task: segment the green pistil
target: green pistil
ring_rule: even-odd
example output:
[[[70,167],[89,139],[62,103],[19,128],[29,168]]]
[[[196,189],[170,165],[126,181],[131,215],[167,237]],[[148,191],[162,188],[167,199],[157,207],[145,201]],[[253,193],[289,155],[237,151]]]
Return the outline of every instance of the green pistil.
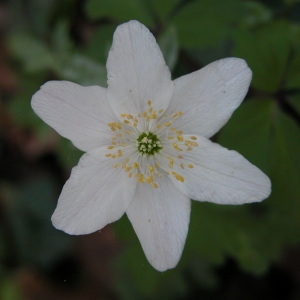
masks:
[[[137,148],[140,153],[145,156],[149,156],[157,154],[162,148],[161,143],[159,139],[156,135],[151,132],[143,132],[137,139]]]

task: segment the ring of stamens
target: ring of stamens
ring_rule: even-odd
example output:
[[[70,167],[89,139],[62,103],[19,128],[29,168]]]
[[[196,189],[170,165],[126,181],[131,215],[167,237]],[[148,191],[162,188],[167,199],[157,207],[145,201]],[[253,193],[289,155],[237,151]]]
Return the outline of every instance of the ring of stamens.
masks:
[[[181,111],[167,116],[162,109],[155,111],[150,100],[148,100],[146,110],[136,115],[126,114],[121,114],[121,121],[107,123],[113,133],[111,140],[111,145],[108,146],[109,153],[105,154],[106,158],[118,159],[117,163],[113,164],[114,168],[120,167],[128,173],[129,178],[136,178],[137,182],[150,184],[154,188],[158,187],[157,182],[163,173],[170,175],[180,182],[184,182],[184,177],[178,173],[178,167],[175,173],[175,166],[179,166],[183,169],[186,168],[194,168],[193,164],[183,164],[184,152],[189,151],[198,146],[196,136],[183,137],[183,132],[173,127],[173,123],[184,114]],[[155,155],[161,155],[167,160],[164,169],[156,162]],[[131,147],[127,147],[133,145],[137,148],[134,155]],[[162,142],[161,137],[164,137]]]

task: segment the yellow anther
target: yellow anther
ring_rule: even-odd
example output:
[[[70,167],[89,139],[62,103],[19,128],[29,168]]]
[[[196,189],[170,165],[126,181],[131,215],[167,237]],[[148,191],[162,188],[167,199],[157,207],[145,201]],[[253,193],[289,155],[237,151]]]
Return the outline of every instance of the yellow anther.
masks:
[[[153,173],[155,169],[154,168],[154,167],[150,165],[148,168],[150,173]]]
[[[177,134],[177,138],[179,142],[182,142],[183,140],[183,136],[179,134],[178,136]]]
[[[139,158],[134,162],[130,156],[126,157],[128,152],[123,150],[131,143],[135,142],[140,146],[139,150],[142,157],[146,157],[148,154],[157,151],[154,149],[162,148],[163,143],[160,143],[155,130],[159,131],[163,130],[163,136],[165,141],[169,140],[174,150],[181,151],[185,150],[189,151],[198,145],[195,141],[197,137],[184,138],[183,131],[179,130],[173,126],[173,122],[177,120],[183,113],[177,112],[170,114],[164,114],[164,109],[156,110],[151,100],[145,100],[145,110],[136,114],[121,113],[121,121],[112,122],[107,124],[113,133],[111,138],[111,142],[107,147],[109,153],[105,154],[105,157],[120,159],[120,157],[126,158],[122,162],[113,164],[113,168],[121,168],[127,173],[129,178],[134,177],[138,182],[150,184],[154,188],[158,188],[156,181],[162,177],[159,164],[155,161],[144,166],[139,164]],[[191,164],[185,165],[183,160],[177,161],[184,157],[179,155],[176,157],[166,156],[169,170],[167,174],[172,175],[177,181],[184,182],[183,176],[173,171],[176,164],[182,168],[193,167]],[[155,124],[155,129],[149,136],[149,132],[145,131],[142,141],[138,140],[135,141],[131,139],[142,129],[138,127],[153,128],[151,122],[158,120],[160,118],[165,119]]]
[[[174,160],[170,157],[168,158],[169,162],[169,166],[171,169],[174,165]]]
[[[124,161],[123,162],[121,165],[121,167],[125,169],[126,171],[127,164],[129,160],[128,158]]]
[[[144,174],[139,174],[138,181],[139,182],[141,183],[145,181],[144,176]]]
[[[152,183],[154,179],[155,178],[151,175],[152,176],[149,176],[146,180],[147,183]]]
[[[191,140],[186,140],[185,143],[186,146],[191,147],[197,147],[198,145],[198,143],[197,142],[189,141]]]
[[[113,123],[108,123],[108,125],[112,131],[116,131],[116,129]]]
[[[158,185],[152,182],[151,185],[153,188],[158,188]]]
[[[198,145],[198,143],[196,142],[189,141],[189,143],[188,144],[194,147],[197,147]]]
[[[189,167],[187,168],[193,168],[195,167],[191,164],[186,165]]]
[[[172,172],[172,174],[176,180],[181,181],[179,182],[184,182],[184,177],[175,172]]]
[[[174,149],[178,151],[182,151],[181,147],[180,149],[179,146],[176,144],[178,143],[174,143],[172,144]]]
[[[193,140],[197,140],[197,138],[198,137],[194,136],[189,137]]]

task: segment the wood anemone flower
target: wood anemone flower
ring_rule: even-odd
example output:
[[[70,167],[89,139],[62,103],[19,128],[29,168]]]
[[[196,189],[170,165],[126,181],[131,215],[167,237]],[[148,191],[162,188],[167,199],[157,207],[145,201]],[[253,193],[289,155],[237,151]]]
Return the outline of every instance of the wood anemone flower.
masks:
[[[52,220],[54,226],[70,234],[86,234],[99,230],[108,224],[117,220],[126,213],[140,241],[146,256],[151,265],[160,272],[176,266],[182,254],[188,230],[190,216],[191,200],[206,201],[222,204],[240,204],[261,201],[270,195],[271,185],[268,177],[238,153],[227,149],[209,140],[228,120],[234,111],[242,102],[248,90],[252,74],[244,60],[237,58],[229,58],[218,60],[197,71],[172,81],[170,72],[154,37],[146,27],[137,21],[131,21],[117,27],[107,61],[108,87],[93,86],[85,87],[66,81],[49,81],[32,98],[32,107],[36,114],[61,135],[71,140],[76,147],[86,152],[72,172],[61,193]]]

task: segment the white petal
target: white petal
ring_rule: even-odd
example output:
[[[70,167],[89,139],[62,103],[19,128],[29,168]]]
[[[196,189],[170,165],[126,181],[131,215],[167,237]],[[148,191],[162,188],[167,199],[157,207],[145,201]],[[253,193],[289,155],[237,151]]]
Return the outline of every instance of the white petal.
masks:
[[[184,113],[182,117],[176,122],[176,126],[187,133],[195,133],[206,137],[210,137],[216,133],[228,120],[234,111],[240,104],[247,93],[252,76],[252,72],[248,67],[244,60],[236,58],[227,58],[216,61],[197,71],[179,78],[175,80],[175,90],[167,112],[169,114],[180,111]]]
[[[164,271],[176,266],[181,256],[187,235],[190,215],[190,200],[185,196],[179,192],[168,178],[164,176],[158,184],[159,188],[154,188],[147,183],[138,184],[135,196],[128,209],[127,214],[141,243],[143,249],[148,260],[153,267],[160,271]]]
[[[105,157],[107,151],[104,147],[90,152],[86,153],[80,160],[78,165],[72,171],[70,179],[66,183],[59,198],[57,207],[52,217],[53,226],[70,234],[86,234],[99,230],[109,223],[119,219],[123,215],[134,195],[135,191],[136,180],[128,178],[128,174],[122,169],[113,167],[114,161],[110,158]]]
[[[182,193],[195,200],[206,201],[222,204],[240,204],[261,201],[269,196],[271,189],[271,184],[269,178],[260,170],[235,151],[231,151],[202,137],[198,136],[197,139],[199,146],[184,154],[184,165],[193,164],[194,168],[175,168],[175,172],[177,172],[184,177],[184,182],[178,181],[172,177],[172,180]]]
[[[137,21],[131,21],[121,25],[115,30],[112,47],[109,53],[107,62],[108,80],[108,95],[110,103],[115,112],[118,116],[123,113],[130,113],[135,114],[143,112],[148,100],[151,100],[157,110],[167,108],[172,95],[174,87],[169,70],[154,37],[146,27]]]
[[[110,130],[106,123],[114,117],[113,113],[108,103],[106,89],[97,86],[83,87],[74,83],[65,81],[50,81],[43,85],[39,91],[32,96],[32,107],[36,114],[61,135],[71,140],[76,147],[84,151],[87,151],[102,146],[107,145],[110,141]]]

